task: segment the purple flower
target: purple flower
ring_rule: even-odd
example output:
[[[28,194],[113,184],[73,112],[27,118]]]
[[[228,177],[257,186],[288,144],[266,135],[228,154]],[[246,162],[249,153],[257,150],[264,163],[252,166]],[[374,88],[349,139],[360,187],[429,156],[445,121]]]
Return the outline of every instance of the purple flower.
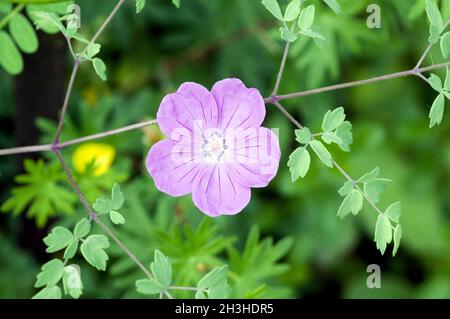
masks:
[[[262,97],[257,89],[247,87],[238,79],[226,79],[216,83],[210,92],[201,85],[189,82],[182,84],[176,93],[165,96],[157,113],[157,120],[161,129],[169,138],[154,144],[148,154],[146,164],[149,172],[159,190],[173,196],[181,196],[191,193],[194,204],[203,212],[211,216],[230,215],[238,213],[249,203],[252,187],[265,187],[277,172],[280,156],[280,150],[277,136],[270,130],[261,126],[265,116],[265,105]]]

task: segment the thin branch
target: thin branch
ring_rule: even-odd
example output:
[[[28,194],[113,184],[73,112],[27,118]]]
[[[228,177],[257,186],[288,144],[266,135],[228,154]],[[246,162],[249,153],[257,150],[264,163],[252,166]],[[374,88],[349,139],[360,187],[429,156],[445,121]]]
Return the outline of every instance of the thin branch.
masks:
[[[111,130],[103,132],[74,139],[64,142],[59,143],[58,146],[60,148],[65,148],[65,147],[93,140],[95,140],[107,137],[125,132],[134,130],[142,128],[148,126],[156,124],[158,122],[155,120],[148,120],[116,129]]]
[[[54,148],[62,149],[72,145],[78,144],[89,141],[103,138],[111,136],[125,132],[134,130],[142,128],[148,126],[156,124],[158,122],[155,120],[149,120],[133,124],[116,129],[111,130],[78,138],[55,144],[47,144],[18,147],[0,150],[0,156],[19,154],[39,152],[50,151]]]
[[[73,176],[63,157],[58,149],[53,149],[53,152],[56,156],[61,164],[66,175],[71,185],[77,194],[81,202],[89,216],[90,220],[92,220],[102,228],[105,233],[125,252],[144,273],[148,278],[153,278],[152,275],[142,263],[118,238],[99,218],[95,212],[91,208],[86,198],[80,189]]]
[[[171,286],[167,289],[171,290],[175,290],[190,291],[202,291],[202,289],[195,287],[191,287],[185,286],[187,287],[181,286]]]
[[[18,4],[14,9],[10,11],[7,15],[0,20],[0,30],[7,25],[11,18],[12,18],[17,14],[24,9],[25,5],[26,4]]]
[[[13,155],[19,154],[32,153],[46,151],[51,151],[52,145],[50,144],[45,144],[43,145],[36,145],[30,146],[18,147],[0,150],[0,156]]]
[[[432,44],[430,43],[427,47],[417,63],[414,69],[416,70],[420,68],[422,65],[424,61],[434,44]],[[443,28],[442,33],[444,33],[445,29],[449,26],[450,22],[450,18],[446,23]]]
[[[54,140],[54,144],[58,144],[60,136],[62,131],[62,127],[64,123],[65,117],[69,102],[74,82],[80,65],[80,60],[76,59],[74,63],[70,78],[66,92],[62,108],[61,110],[60,119],[58,123],[57,131]]]
[[[272,96],[275,96],[278,92],[282,77],[285,67],[287,58],[288,56],[290,46],[290,42],[286,42],[282,59],[279,70],[277,76],[276,81],[272,94]]]
[[[298,97],[302,97],[342,89],[351,87],[355,87],[387,80],[415,75],[425,72],[445,67],[450,66],[450,62],[444,62],[446,63],[436,64],[430,66],[417,69],[413,69],[390,74],[385,75],[363,80],[348,82],[324,87],[315,89],[298,92],[291,93],[282,95],[272,96],[265,98],[265,103],[272,103],[274,99],[279,101]]]

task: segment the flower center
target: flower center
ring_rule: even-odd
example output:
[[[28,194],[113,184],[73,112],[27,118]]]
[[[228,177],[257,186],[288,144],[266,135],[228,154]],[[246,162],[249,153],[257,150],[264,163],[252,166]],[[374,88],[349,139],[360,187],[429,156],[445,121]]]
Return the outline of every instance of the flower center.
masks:
[[[227,149],[226,140],[220,133],[216,132],[204,138],[204,142],[202,146],[203,156],[204,161],[211,163],[217,163],[221,161]]]

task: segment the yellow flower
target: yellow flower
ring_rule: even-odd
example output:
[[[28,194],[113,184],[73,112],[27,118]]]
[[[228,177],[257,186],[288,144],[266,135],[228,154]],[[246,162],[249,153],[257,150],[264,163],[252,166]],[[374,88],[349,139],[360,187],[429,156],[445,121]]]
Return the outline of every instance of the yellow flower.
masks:
[[[72,156],[72,160],[76,171],[82,174],[86,172],[86,170],[91,163],[93,163],[93,172],[94,176],[99,176],[105,174],[110,168],[115,157],[115,149],[111,145],[98,143],[87,143],[79,146],[74,152]]]

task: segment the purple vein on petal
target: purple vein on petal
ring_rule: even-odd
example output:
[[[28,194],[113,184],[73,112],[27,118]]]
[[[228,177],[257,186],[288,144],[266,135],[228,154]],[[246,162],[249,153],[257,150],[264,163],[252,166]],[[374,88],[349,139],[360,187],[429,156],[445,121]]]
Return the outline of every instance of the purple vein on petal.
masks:
[[[237,111],[237,110],[242,102],[242,101],[241,99],[235,108],[227,124],[224,129],[227,129],[229,125],[234,117]]]

